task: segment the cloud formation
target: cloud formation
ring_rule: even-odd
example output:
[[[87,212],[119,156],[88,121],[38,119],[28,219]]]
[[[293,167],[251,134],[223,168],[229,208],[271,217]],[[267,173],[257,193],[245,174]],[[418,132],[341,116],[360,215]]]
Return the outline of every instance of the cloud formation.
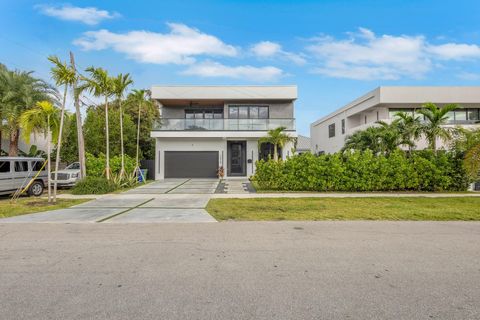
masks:
[[[102,21],[115,18],[121,16],[117,13],[113,13],[93,7],[77,7],[67,4],[61,6],[41,5],[36,6],[37,10],[43,14],[49,16],[57,18],[63,20],[68,21],[72,21],[81,22],[88,25],[96,25]]]
[[[169,32],[165,33],[159,33],[147,31],[130,31],[126,33],[115,33],[107,30],[91,31],[84,33],[82,37],[73,42],[85,50],[102,50],[110,48],[118,52],[126,54],[128,57],[139,62],[161,64],[190,64],[195,62],[197,56],[222,56],[233,57],[237,55],[238,51],[234,46],[226,44],[216,37],[202,32],[196,29],[183,24],[173,23],[168,23]]]
[[[480,47],[475,45],[451,43],[435,45],[428,43],[424,36],[392,35],[384,35],[378,36],[370,30],[361,27],[358,32],[350,34],[350,38],[341,40],[328,36],[311,39],[313,44],[307,46],[307,50],[316,60],[317,65],[312,72],[332,77],[345,78],[361,80],[395,80],[403,77],[416,78],[422,77],[433,68],[437,62],[453,60],[480,59]]]
[[[260,58],[278,58],[290,61],[298,65],[302,65],[306,63],[306,61],[301,54],[297,54],[290,52],[284,51],[281,45],[277,43],[269,41],[262,41],[253,45],[250,50],[254,55]]]
[[[277,81],[283,75],[283,71],[280,69],[272,66],[256,67],[248,65],[234,66],[227,66],[217,62],[207,61],[205,62],[193,65],[186,69],[182,74],[188,75],[192,75],[204,77],[221,77],[247,80],[257,82]]]

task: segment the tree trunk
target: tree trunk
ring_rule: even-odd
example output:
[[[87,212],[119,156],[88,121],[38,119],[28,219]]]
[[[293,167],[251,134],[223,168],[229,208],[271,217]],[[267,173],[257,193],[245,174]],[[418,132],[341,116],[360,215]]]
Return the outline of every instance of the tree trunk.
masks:
[[[58,174],[60,159],[61,146],[62,142],[62,137],[64,121],[65,105],[68,86],[65,84],[64,95],[63,97],[63,101],[61,109],[61,116],[60,123],[59,134],[57,142],[56,159],[55,168],[54,179],[53,198],[53,202],[56,203],[57,185]]]
[[[278,152],[277,147],[278,149],[276,142],[274,145],[274,161],[277,162],[278,160]]]
[[[77,134],[78,152],[80,167],[80,178],[82,179],[86,177],[86,168],[85,149],[83,133],[83,129],[80,109],[79,98],[76,93],[76,89],[77,81],[75,80],[73,84],[74,102],[76,113]],[[70,52],[70,56],[71,64],[72,68],[76,71],[74,57],[72,52]]]
[[[121,97],[119,100],[118,98],[120,117],[120,133],[121,153],[121,161],[120,178],[122,178],[124,174],[125,169],[124,158],[124,149],[123,130],[123,114],[121,102]]]
[[[106,144],[106,176],[107,180],[110,180],[110,166],[109,162],[110,158],[109,151],[109,131],[108,112],[108,98],[109,97],[105,96],[105,119],[106,123],[105,124]]]
[[[19,130],[17,129],[15,129],[10,132],[9,143],[9,156],[18,156],[18,146],[19,134]]]
[[[137,132],[136,151],[136,165],[135,169],[136,171],[139,167],[139,145],[140,131],[141,107],[142,103],[140,101],[138,111],[137,128]]]
[[[47,120],[47,168],[47,174],[48,178],[47,180],[48,200],[49,204],[51,201],[51,157],[50,153],[51,153],[50,149],[51,149],[50,143],[51,139],[50,132],[50,121],[48,117]]]
[[[2,132],[0,127],[0,154],[2,150]]]

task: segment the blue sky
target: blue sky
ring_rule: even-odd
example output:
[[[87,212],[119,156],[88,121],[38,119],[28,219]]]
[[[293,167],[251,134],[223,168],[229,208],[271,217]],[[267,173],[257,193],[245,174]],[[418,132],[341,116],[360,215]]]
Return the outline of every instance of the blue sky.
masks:
[[[91,65],[106,67],[111,73],[130,72],[135,80],[135,87],[149,87],[153,84],[298,84],[299,98],[296,105],[297,128],[300,133],[309,135],[309,123],[347,103],[362,94],[380,85],[477,85],[480,81],[480,5],[478,1],[399,0],[389,1],[186,1],[79,1],[62,2],[26,1],[21,0],[11,1],[1,0],[0,8],[0,61],[11,68],[35,70],[40,77],[48,78],[49,66],[45,56],[55,54],[66,60],[69,50],[74,51],[79,66],[84,68]]]

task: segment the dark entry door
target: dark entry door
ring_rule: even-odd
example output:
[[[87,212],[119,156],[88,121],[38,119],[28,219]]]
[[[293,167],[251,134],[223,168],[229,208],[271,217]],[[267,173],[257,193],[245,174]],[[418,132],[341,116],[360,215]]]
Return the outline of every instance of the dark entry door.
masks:
[[[228,141],[228,164],[229,164],[227,172],[229,176],[246,176],[246,141]]]
[[[165,151],[165,178],[214,178],[217,176],[218,162],[218,151]]]

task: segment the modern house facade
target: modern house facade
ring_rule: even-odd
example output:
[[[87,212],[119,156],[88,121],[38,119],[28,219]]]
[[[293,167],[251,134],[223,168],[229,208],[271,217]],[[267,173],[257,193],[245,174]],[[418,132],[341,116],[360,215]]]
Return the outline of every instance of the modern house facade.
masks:
[[[377,121],[391,122],[398,111],[413,112],[429,101],[441,107],[447,104],[458,104],[459,108],[449,114],[448,126],[461,126],[467,128],[475,128],[480,126],[480,87],[380,87],[371,91],[332,113],[316,121],[310,125],[311,139],[311,153],[332,153],[340,151],[344,145],[346,136],[375,125]],[[427,145],[425,139],[420,139],[417,143],[417,149],[424,149]],[[438,147],[444,147],[442,141],[438,141]]]
[[[258,140],[267,135],[267,131],[280,127],[285,127],[285,133],[297,138],[294,115],[294,103],[297,97],[297,86],[152,86],[151,97],[159,107],[161,119],[152,130],[151,135],[156,141],[155,176],[156,180],[168,178],[215,178],[220,170],[226,178],[251,176],[255,171],[255,161],[268,157],[272,152],[272,146],[268,144],[259,145]],[[280,153],[282,159],[287,157],[292,153],[293,143],[288,143]]]

